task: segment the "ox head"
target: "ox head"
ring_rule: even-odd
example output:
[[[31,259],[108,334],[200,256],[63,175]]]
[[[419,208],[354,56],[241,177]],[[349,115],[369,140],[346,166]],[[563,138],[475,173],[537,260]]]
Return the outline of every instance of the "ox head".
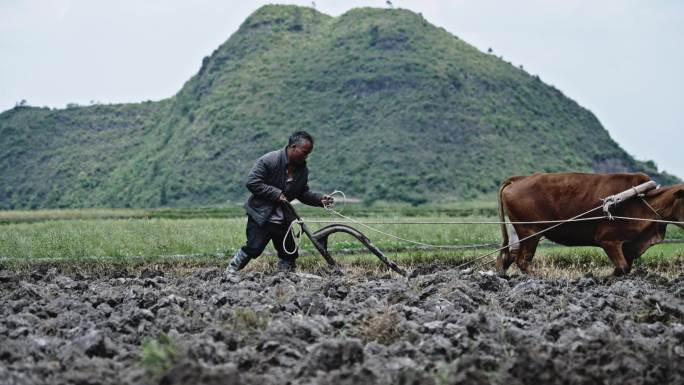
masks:
[[[674,220],[680,222],[684,222],[684,184],[678,186],[674,193],[673,214]],[[678,224],[679,227],[684,229],[684,224]]]

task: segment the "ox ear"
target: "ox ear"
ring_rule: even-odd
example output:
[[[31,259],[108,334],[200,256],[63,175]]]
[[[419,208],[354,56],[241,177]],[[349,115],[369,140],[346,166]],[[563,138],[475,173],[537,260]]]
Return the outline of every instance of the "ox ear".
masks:
[[[680,199],[684,198],[684,189],[680,189],[676,191],[675,192],[674,194],[675,198]]]

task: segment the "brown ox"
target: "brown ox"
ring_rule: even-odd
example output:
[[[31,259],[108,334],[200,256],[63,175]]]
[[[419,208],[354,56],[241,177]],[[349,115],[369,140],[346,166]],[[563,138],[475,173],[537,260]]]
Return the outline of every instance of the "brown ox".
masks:
[[[552,173],[527,176],[515,176],[506,180],[499,189],[499,212],[502,223],[506,215],[511,222],[566,220],[601,205],[601,199],[624,191],[650,180],[647,175],[639,173],[608,174]],[[663,240],[667,225],[662,223],[616,219],[601,219],[592,221],[565,223],[541,235],[533,235],[554,224],[514,224],[510,245],[506,225],[501,225],[503,240],[502,247],[509,246],[502,250],[497,260],[497,270],[503,274],[514,260],[521,271],[528,272],[528,265],[542,236],[556,243],[569,246],[597,246],[602,247],[615,266],[614,275],[628,274],[633,262],[651,246]],[[612,208],[611,213],[616,216],[667,220],[680,222],[684,221],[684,183],[648,191],[644,198],[657,214],[639,197],[634,197]],[[589,217],[604,215],[600,208],[584,216]],[[531,237],[517,245],[516,241]]]

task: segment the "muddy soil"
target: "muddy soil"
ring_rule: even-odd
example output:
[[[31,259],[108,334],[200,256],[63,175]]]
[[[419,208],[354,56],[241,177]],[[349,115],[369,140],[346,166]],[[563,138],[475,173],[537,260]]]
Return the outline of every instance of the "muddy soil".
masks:
[[[263,272],[249,272],[236,279],[225,280],[220,269],[207,268],[175,277],[153,269],[131,274],[123,268],[88,277],[42,268],[26,274],[0,269],[0,384],[8,384],[300,384],[541,384],[684,384],[684,274],[670,281],[655,274],[637,273],[625,278],[601,278],[588,275],[576,280],[519,276],[502,278],[482,273],[427,269],[410,281],[386,272],[340,276]]]

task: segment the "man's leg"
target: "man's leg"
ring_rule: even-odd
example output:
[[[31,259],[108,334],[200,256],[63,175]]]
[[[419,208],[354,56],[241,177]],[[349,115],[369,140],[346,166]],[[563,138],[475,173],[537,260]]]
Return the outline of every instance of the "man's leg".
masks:
[[[247,242],[243,247],[237,250],[226,270],[226,273],[232,274],[244,268],[250,260],[260,256],[271,238],[269,231],[264,226],[260,227],[249,215],[246,230]]]
[[[288,234],[287,239],[285,236],[289,227],[289,223],[287,224],[268,224],[272,238],[273,244],[277,251],[279,260],[278,263],[278,270],[285,271],[294,271],[296,268],[296,260],[298,257],[298,250],[292,233]],[[286,249],[291,252],[294,251],[294,254],[289,254],[283,247],[283,239],[286,238],[285,243]]]

